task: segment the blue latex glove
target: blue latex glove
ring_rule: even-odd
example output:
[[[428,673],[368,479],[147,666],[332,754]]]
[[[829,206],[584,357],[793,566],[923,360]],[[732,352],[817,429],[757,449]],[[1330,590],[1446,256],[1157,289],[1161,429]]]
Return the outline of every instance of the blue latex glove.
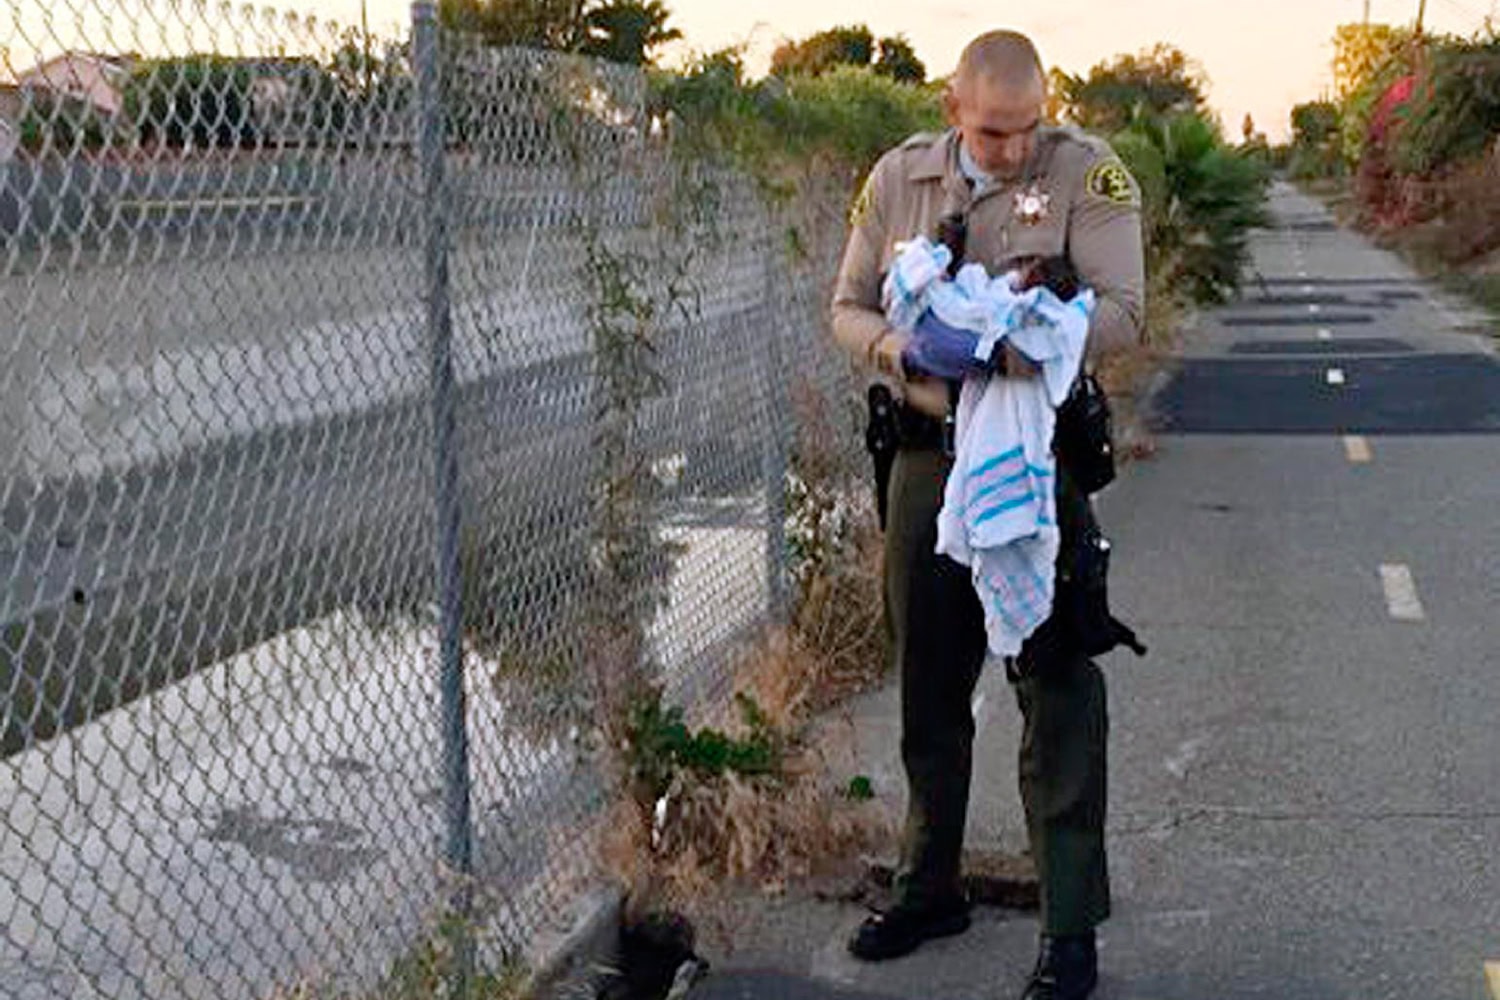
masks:
[[[948,325],[929,310],[918,321],[909,343],[902,353],[902,364],[908,374],[921,374],[947,379],[960,380],[970,375],[982,374],[989,370],[989,366],[973,356],[980,339],[975,333]]]

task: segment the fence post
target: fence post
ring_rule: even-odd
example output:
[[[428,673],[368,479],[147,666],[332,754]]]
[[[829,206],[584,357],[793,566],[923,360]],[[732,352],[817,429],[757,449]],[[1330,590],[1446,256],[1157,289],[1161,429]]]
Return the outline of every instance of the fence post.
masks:
[[[772,263],[778,260],[779,247],[769,240],[762,256],[769,320],[765,327],[766,339],[764,359],[771,425],[764,439],[762,460],[766,511],[766,559],[768,610],[771,622],[785,625],[790,613],[788,557],[786,536],[787,502],[787,476],[790,452],[795,438],[795,415],[786,380],[785,351],[782,339],[786,317],[774,304],[782,301],[786,292]]]
[[[456,434],[456,391],[452,349],[452,328],[447,245],[449,197],[444,181],[445,119],[441,82],[437,11],[434,0],[415,0],[412,6],[414,67],[417,84],[419,154],[423,182],[426,318],[430,352],[433,426],[434,430],[435,572],[439,619],[445,837],[444,862],[457,881],[449,923],[454,962],[449,997],[467,997],[474,959],[470,924],[473,900],[469,762],[461,636],[461,585],[459,555],[460,520]]]

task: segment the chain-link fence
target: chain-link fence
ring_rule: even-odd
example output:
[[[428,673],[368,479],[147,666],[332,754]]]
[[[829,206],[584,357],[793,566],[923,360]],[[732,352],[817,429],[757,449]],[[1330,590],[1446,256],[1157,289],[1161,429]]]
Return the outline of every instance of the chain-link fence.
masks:
[[[0,802],[0,997],[273,997],[298,989],[375,998],[414,982],[446,917],[466,916],[482,975],[499,976],[596,872],[592,831],[608,790],[590,761],[592,714],[619,674],[642,670],[682,703],[723,695],[736,648],[784,611],[785,491],[794,374],[839,399],[848,387],[821,334],[821,267],[790,266],[783,225],[742,177],[672,154],[672,119],[652,109],[641,74],[530,51],[491,49],[439,27],[432,6],[416,6],[410,36],[394,42],[282,15],[167,0],[11,0],[0,97],[0,412]]]

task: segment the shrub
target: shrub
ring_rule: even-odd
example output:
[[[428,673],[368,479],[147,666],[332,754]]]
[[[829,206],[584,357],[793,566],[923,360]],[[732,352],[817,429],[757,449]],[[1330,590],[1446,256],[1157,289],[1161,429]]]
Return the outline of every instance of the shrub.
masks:
[[[1195,301],[1207,303],[1223,301],[1236,291],[1247,259],[1249,230],[1266,222],[1265,197],[1270,171],[1265,163],[1227,146],[1213,122],[1196,113],[1143,119],[1113,139],[1116,148],[1135,172],[1142,189],[1152,266],[1173,268],[1171,285]]]
[[[1391,164],[1405,173],[1425,174],[1444,165],[1470,159],[1482,154],[1495,136],[1500,134],[1500,37],[1483,41],[1451,43],[1434,50],[1427,70],[1417,88],[1412,102],[1404,109],[1391,144]]]

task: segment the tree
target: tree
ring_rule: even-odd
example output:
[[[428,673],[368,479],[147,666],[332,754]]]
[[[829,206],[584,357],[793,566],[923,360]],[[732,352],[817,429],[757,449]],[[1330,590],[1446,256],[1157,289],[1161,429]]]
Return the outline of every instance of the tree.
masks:
[[[1427,71],[1414,89],[1413,100],[1397,122],[1392,148],[1394,165],[1405,172],[1421,174],[1484,154],[1500,135],[1500,36],[1469,41],[1447,40],[1439,42],[1431,53]]]
[[[1200,113],[1141,117],[1127,130],[1112,137],[1111,142],[1137,178],[1141,188],[1152,272],[1164,270],[1171,286],[1183,290],[1199,303],[1222,302],[1234,293],[1249,258],[1248,236],[1252,228],[1266,224],[1265,195],[1270,175],[1259,159],[1224,144],[1215,123]]]
[[[1334,51],[1332,66],[1335,99],[1341,104],[1345,104],[1375,78],[1386,73],[1390,64],[1403,58],[1409,51],[1413,36],[1409,29],[1383,24],[1351,23],[1337,26],[1333,39]]]
[[[655,48],[681,37],[680,31],[667,25],[671,13],[661,0],[439,0],[439,16],[445,27],[477,36],[487,45],[497,47],[521,47],[581,53],[593,57],[635,65],[647,65]]]
[[[352,29],[344,32],[342,44],[327,58],[326,69],[348,94],[364,93],[373,88],[375,84],[386,72],[380,56],[373,51],[373,39]]]
[[[1342,143],[1342,125],[1340,108],[1332,102],[1324,100],[1301,103],[1292,109],[1290,120],[1292,135],[1286,165],[1291,176],[1300,179],[1324,178],[1342,176],[1345,171]]]
[[[1047,121],[1057,123],[1069,119],[1069,112],[1075,100],[1076,88],[1082,84],[1079,79],[1054,66],[1049,69],[1047,81],[1047,97],[1044,114]]]
[[[772,75],[782,77],[797,75],[817,76],[841,65],[869,67],[875,58],[875,39],[870,29],[863,25],[837,27],[817,33],[799,42],[786,42],[773,52],[770,71]]]
[[[92,152],[106,147],[119,138],[113,122],[89,104],[58,95],[43,89],[29,91],[18,126],[20,146],[34,155],[49,154],[70,159],[85,151]]]
[[[669,112],[698,128],[709,128],[720,121],[737,120],[739,116],[751,114],[751,97],[747,87],[743,53],[738,48],[727,48],[696,57],[682,72],[653,74],[650,78],[654,86],[654,97],[657,113],[662,114]]]
[[[1337,105],[1329,101],[1315,101],[1296,105],[1291,111],[1291,124],[1294,146],[1310,148],[1318,148],[1338,134],[1340,127],[1340,113]]]
[[[229,147],[254,143],[256,135],[251,69],[247,64],[222,56],[205,55],[157,60],[138,66],[125,88],[125,114],[134,123],[141,141],[149,144],[157,139],[170,147]]]
[[[1095,65],[1086,77],[1054,77],[1054,86],[1061,83],[1063,108],[1067,118],[1086,128],[1110,132],[1122,129],[1138,118],[1199,112],[1204,107],[1207,81],[1200,67],[1174,46],[1160,43],[1152,48],[1136,54],[1125,54]]]
[[[814,34],[803,40],[785,42],[773,52],[770,75],[784,79],[794,76],[815,77],[845,66],[869,69],[898,83],[919,84],[926,82],[926,66],[917,56],[909,40],[900,34],[876,40],[871,30],[864,24],[838,27]]]
[[[917,56],[908,39],[903,34],[880,39],[878,46],[878,55],[873,66],[876,73],[890,78],[900,83],[921,84],[925,82],[927,73],[925,65]]]
[[[439,0],[439,17],[444,27],[478,36],[485,44],[499,47],[512,46],[569,51],[577,51],[587,38],[585,0]]]
[[[1331,68],[1334,80],[1334,96],[1339,106],[1342,129],[1343,155],[1348,165],[1359,164],[1364,157],[1371,124],[1383,99],[1394,83],[1413,72],[1413,35],[1408,29],[1379,24],[1347,24],[1337,27],[1333,40],[1334,52]]]
[[[584,54],[616,62],[637,65],[648,64],[653,49],[682,37],[680,30],[666,25],[671,13],[659,0],[609,0],[604,4],[589,10],[585,16],[586,39],[582,47]]]

